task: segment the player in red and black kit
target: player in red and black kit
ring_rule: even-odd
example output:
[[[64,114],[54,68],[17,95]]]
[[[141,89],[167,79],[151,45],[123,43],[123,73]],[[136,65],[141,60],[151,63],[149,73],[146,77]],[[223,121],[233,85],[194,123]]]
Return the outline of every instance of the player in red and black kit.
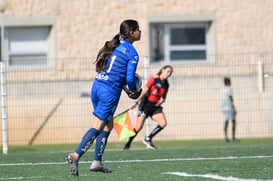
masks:
[[[148,148],[152,149],[156,149],[152,142],[152,138],[167,126],[167,121],[161,105],[165,102],[168,91],[169,86],[168,79],[172,74],[173,70],[173,66],[167,65],[162,67],[156,75],[150,78],[146,84],[146,86],[142,92],[141,96],[137,99],[135,103],[130,109],[134,109],[139,103],[139,112],[137,122],[134,130],[136,134],[129,138],[128,142],[125,144],[124,149],[125,150],[129,149],[132,142],[138,133],[143,127],[145,120],[149,117],[158,124],[152,131],[148,136],[146,136],[143,142]]]

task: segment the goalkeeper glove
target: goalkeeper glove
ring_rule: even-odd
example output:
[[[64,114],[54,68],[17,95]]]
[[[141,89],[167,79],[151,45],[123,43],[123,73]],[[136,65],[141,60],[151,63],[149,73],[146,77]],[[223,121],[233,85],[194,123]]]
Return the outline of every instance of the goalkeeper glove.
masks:
[[[123,88],[124,92],[125,91],[129,98],[133,99],[137,99],[141,94],[142,90],[142,88],[141,88],[137,90],[138,89],[133,90],[130,90],[126,88]]]

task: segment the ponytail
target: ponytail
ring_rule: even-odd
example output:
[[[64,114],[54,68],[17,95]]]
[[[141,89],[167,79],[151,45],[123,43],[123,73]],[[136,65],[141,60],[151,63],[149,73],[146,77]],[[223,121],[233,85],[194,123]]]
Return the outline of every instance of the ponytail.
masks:
[[[120,44],[120,40],[119,39],[120,35],[119,34],[115,35],[111,41],[106,41],[103,47],[100,49],[95,62],[93,63],[96,64],[96,72],[100,72],[105,70],[107,62],[115,48]]]
[[[137,30],[139,27],[138,22],[134,20],[128,19],[129,20],[124,20],[120,25],[120,29],[119,34],[115,35],[111,41],[109,41],[105,42],[105,44],[100,50],[94,63],[95,65],[96,63],[96,72],[100,72],[105,70],[107,62],[115,48],[120,44],[120,40],[125,40],[129,39],[130,35],[130,32],[133,31]]]

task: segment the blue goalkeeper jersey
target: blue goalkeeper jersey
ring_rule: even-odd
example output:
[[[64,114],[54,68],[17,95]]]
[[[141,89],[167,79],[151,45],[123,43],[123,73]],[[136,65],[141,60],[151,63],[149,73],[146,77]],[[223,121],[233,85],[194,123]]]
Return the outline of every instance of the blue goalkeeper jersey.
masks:
[[[123,86],[127,84],[129,89],[132,90],[136,89],[135,78],[135,74],[137,67],[139,59],[139,58],[138,54],[136,50],[130,42],[126,40],[121,40],[119,46],[115,48],[107,63],[106,68],[104,71],[100,72],[97,74],[95,83],[97,83],[112,91],[113,93],[120,94],[121,91]]]

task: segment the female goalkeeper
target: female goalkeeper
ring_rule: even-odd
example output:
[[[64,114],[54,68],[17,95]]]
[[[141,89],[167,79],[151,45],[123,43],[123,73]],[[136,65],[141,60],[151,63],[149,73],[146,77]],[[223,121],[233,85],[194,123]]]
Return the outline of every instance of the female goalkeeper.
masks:
[[[80,143],[73,153],[67,154],[67,160],[70,166],[70,174],[77,176],[79,175],[78,168],[78,164],[81,157],[88,150],[95,140],[96,140],[94,155],[94,160],[90,166],[90,171],[104,172],[105,173],[111,172],[111,169],[106,167],[102,162],[102,156],[107,143],[107,140],[113,127],[113,116],[118,104],[123,86],[128,84],[128,88],[133,94],[136,90],[135,75],[139,59],[138,53],[132,44],[136,41],[140,40],[141,36],[141,33],[138,22],[134,20],[129,19],[123,21],[120,25],[120,32],[114,36],[112,40],[106,42],[104,46],[100,49],[95,62],[97,75],[92,87],[91,94],[91,98],[94,111],[93,112],[94,117],[92,126],[84,135]]]

